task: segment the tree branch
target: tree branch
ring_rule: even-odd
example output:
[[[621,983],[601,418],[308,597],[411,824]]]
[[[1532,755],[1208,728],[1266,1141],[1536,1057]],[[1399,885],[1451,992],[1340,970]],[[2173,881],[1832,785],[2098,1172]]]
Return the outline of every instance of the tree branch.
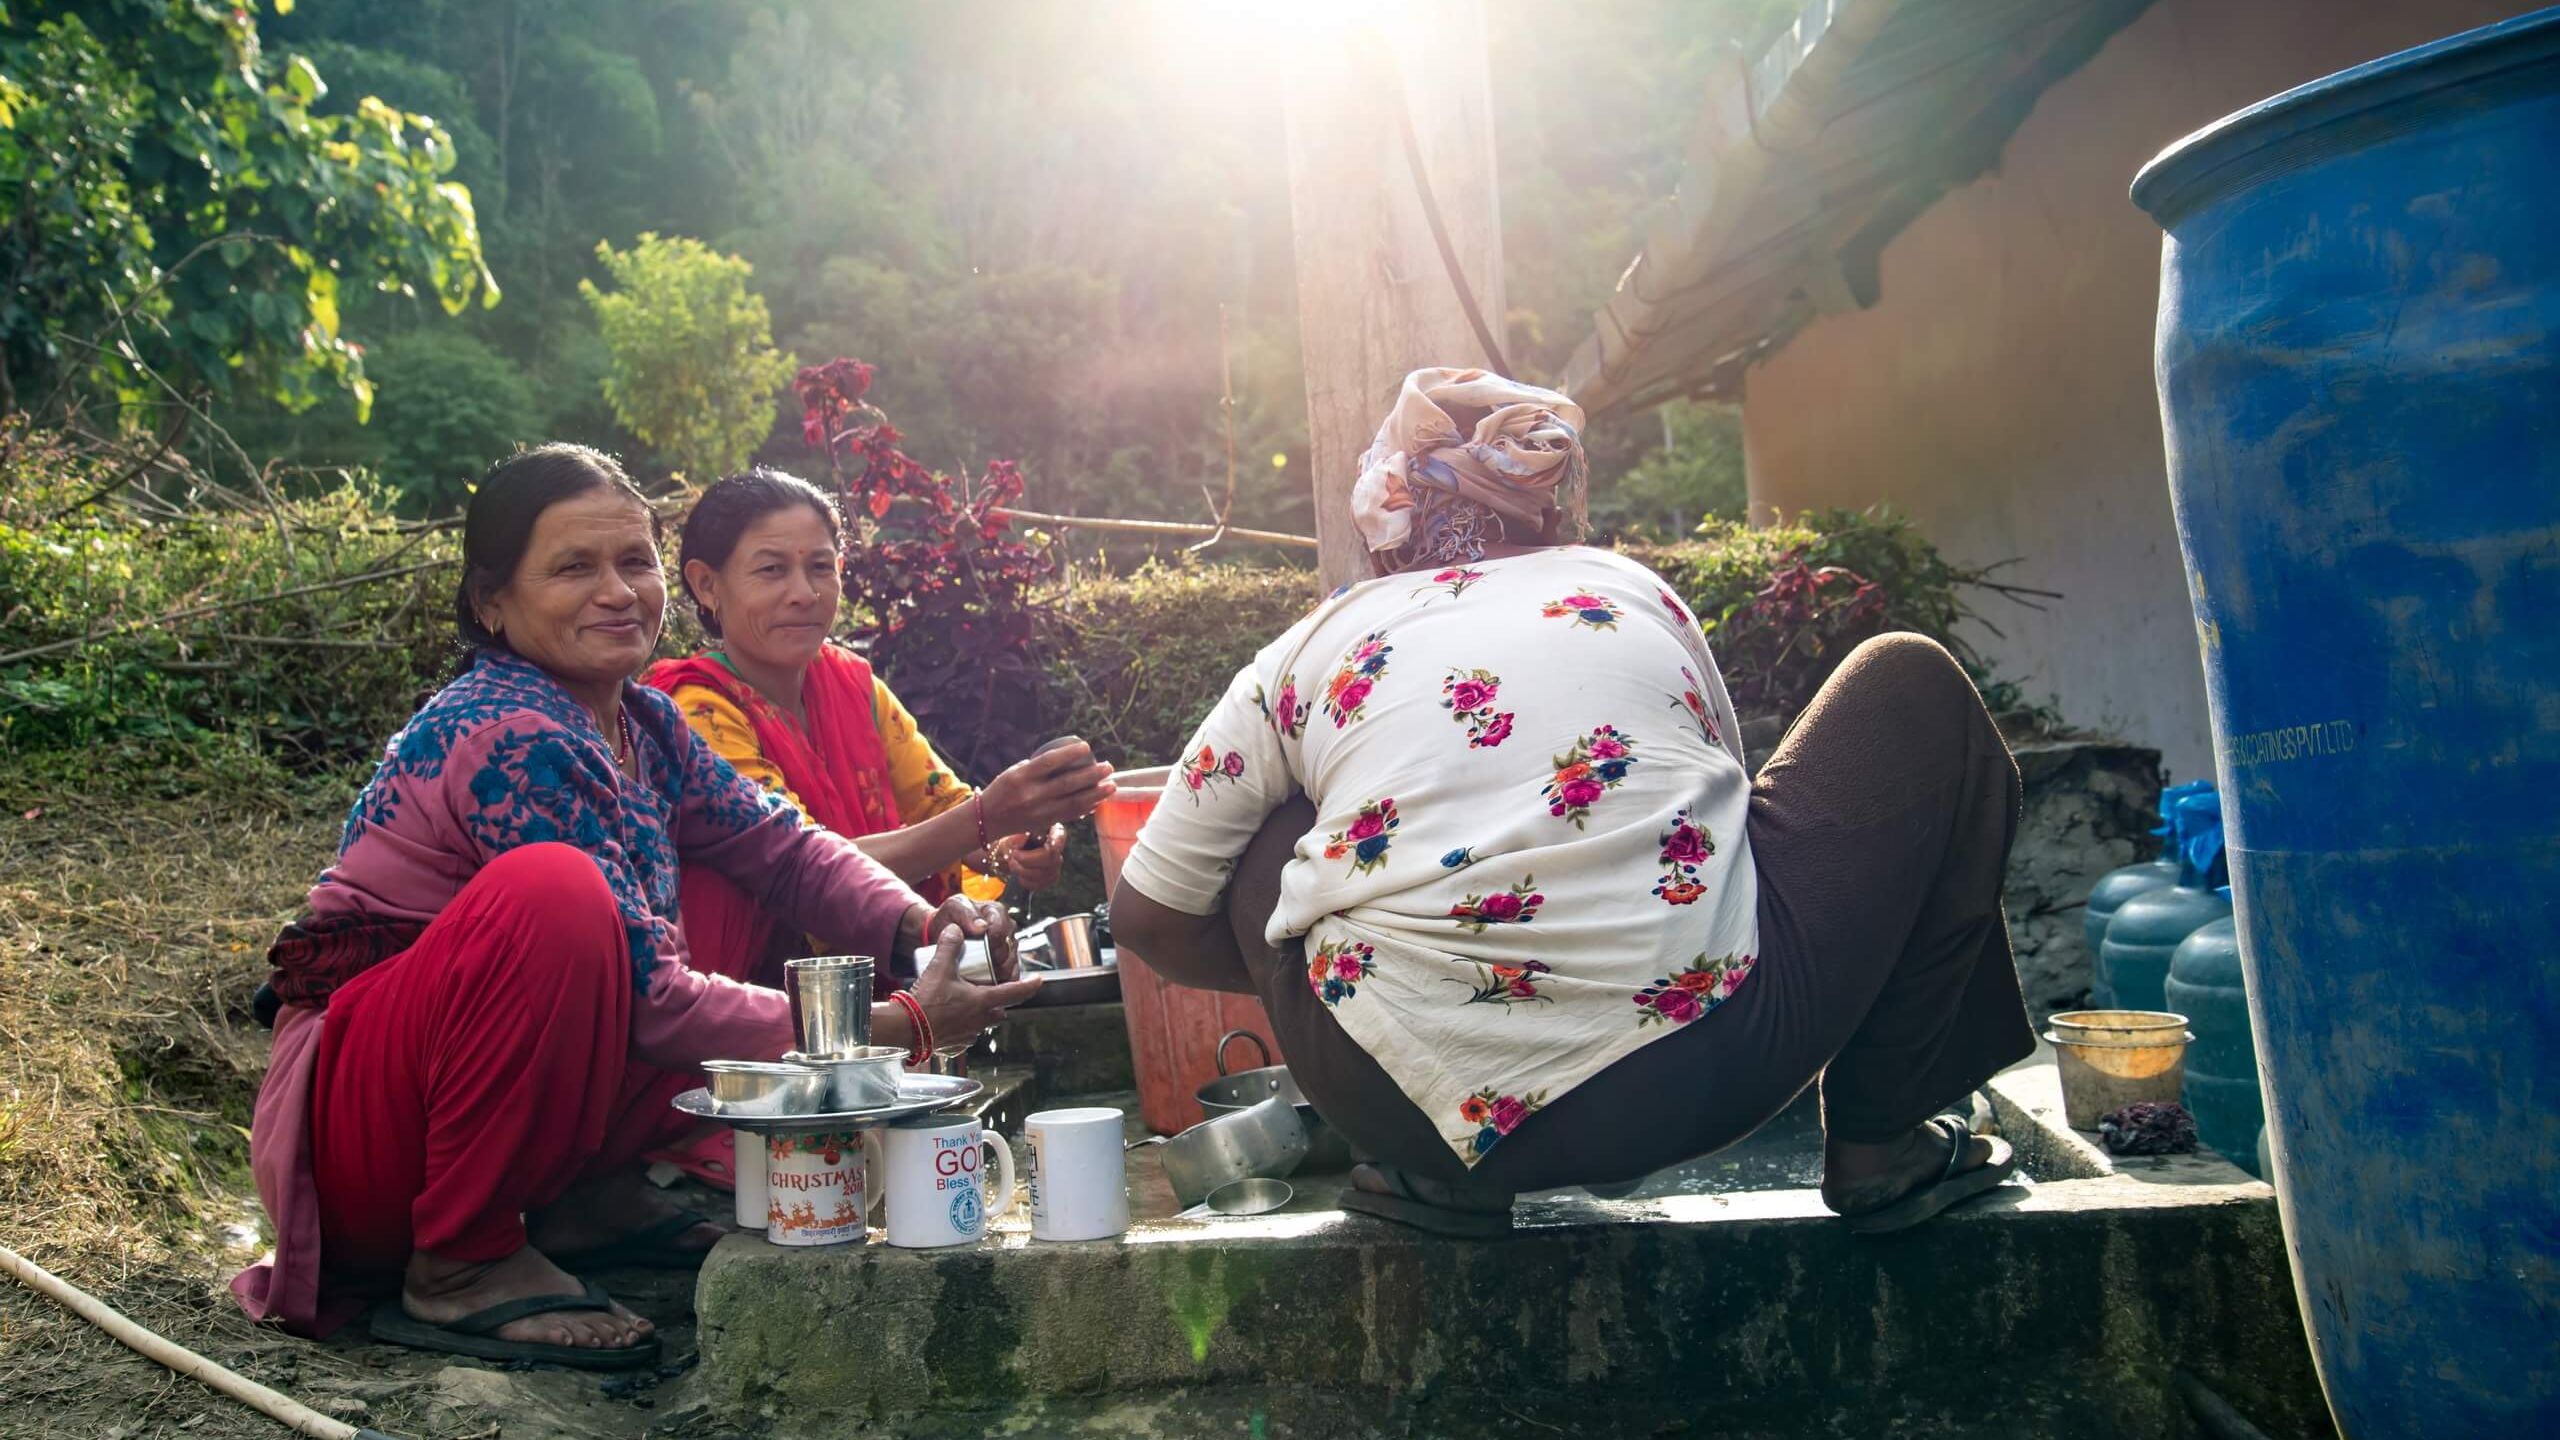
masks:
[[[305,595],[335,591],[459,563],[457,559],[437,559],[389,569],[376,570],[253,596],[181,608],[145,619],[87,632],[82,635],[0,654],[0,665],[76,650],[94,642],[182,621],[256,606]]]
[[[74,502],[45,517],[45,524],[57,523],[111,496],[158,465],[184,435],[191,421],[190,413],[182,409],[155,447],[108,482]]]
[[[1220,527],[1209,524],[1065,516],[1000,507],[990,510],[991,515],[1042,525],[1084,528],[1107,532],[1179,537],[1198,537],[1216,534]],[[1318,541],[1313,537],[1228,526],[1224,532],[1226,538],[1293,548],[1316,549]]]

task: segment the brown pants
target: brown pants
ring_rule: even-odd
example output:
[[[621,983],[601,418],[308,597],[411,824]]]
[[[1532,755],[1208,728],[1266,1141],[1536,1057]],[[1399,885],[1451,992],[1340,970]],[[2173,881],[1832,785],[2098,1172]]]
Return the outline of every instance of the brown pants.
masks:
[[[1886,1141],[1966,1093],[2033,1048],[1999,897],[2020,808],[2019,773],[1970,680],[1941,646],[1921,636],[1896,633],[1859,646],[1826,684],[1757,777],[1747,827],[1758,880],[1759,966],[1727,1003],[1614,1064],[1534,1114],[1469,1176],[1429,1121],[1311,993],[1298,945],[1274,953],[1262,938],[1291,848],[1314,819],[1303,797],[1273,816],[1240,863],[1228,902],[1248,974],[1173,974],[1180,982],[1259,994],[1302,1092],[1361,1152],[1419,1175],[1490,1194],[1632,1179],[1737,1142],[1778,1112],[1819,1075],[1827,1133],[1849,1141]]]

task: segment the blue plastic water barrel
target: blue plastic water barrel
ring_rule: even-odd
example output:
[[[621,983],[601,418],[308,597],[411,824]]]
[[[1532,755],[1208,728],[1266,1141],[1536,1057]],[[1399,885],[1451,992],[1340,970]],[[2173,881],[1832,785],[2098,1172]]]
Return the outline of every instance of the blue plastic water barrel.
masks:
[[[2560,798],[2560,8],[2410,51],[2273,98],[2181,142],[2143,171],[2133,196],[2167,230],[2157,354],[2172,494],[2203,651],[2253,1024],[2268,1094],[2279,1199],[2316,1360],[2340,1429],[2349,1438],[2560,1434]]]

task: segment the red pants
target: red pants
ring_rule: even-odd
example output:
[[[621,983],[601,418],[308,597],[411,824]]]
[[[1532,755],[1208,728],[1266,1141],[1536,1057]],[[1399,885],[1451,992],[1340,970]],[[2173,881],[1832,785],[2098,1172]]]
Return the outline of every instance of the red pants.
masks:
[[[311,1102],[312,1156],[327,1267],[337,1274],[400,1270],[414,1250],[465,1262],[498,1260],[526,1245],[525,1214],[555,1201],[574,1181],[632,1163],[642,1150],[686,1128],[667,1102],[695,1077],[643,1065],[628,1058],[632,979],[625,931],[603,876],[587,854],[564,844],[538,844],[508,852],[484,867],[408,949],[334,992],[325,1017]]]

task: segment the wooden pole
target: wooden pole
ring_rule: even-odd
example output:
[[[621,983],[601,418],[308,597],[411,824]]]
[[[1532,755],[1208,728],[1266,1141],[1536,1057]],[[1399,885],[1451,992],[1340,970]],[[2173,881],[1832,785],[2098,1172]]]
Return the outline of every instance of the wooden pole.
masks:
[[[1451,243],[1485,317],[1498,335],[1505,309],[1494,136],[1481,0],[1412,0],[1382,22],[1348,24],[1341,34],[1318,37],[1287,67],[1287,145],[1320,572],[1328,587],[1369,577],[1368,557],[1347,511],[1357,464],[1406,373],[1421,366],[1489,366],[1436,248],[1404,155],[1397,104],[1407,105]]]

